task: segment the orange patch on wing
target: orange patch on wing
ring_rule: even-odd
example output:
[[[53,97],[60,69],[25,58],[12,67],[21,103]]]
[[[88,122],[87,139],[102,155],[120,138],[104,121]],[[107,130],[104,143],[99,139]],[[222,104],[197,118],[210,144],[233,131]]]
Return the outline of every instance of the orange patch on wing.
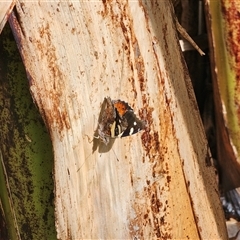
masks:
[[[116,102],[115,101],[114,106],[117,110],[117,111],[119,114],[121,118],[126,112],[127,110],[127,105],[123,102]]]

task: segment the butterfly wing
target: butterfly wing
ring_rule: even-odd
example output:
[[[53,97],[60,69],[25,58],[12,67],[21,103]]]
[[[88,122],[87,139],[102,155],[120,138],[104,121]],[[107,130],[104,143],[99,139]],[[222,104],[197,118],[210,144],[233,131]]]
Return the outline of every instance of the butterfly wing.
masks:
[[[124,114],[123,119],[125,119],[125,122],[127,122],[127,126],[125,130],[122,131],[122,133],[120,133],[119,137],[124,137],[132,135],[136,133],[137,133],[145,128],[145,122],[137,118],[133,111],[131,110],[129,111],[128,111]]]
[[[103,142],[107,145],[111,136],[111,126],[114,124],[116,116],[116,112],[110,97],[106,97],[108,98],[105,98],[102,104],[102,105],[98,121],[98,126],[96,131],[94,135],[95,135],[95,138],[100,138],[102,142]]]

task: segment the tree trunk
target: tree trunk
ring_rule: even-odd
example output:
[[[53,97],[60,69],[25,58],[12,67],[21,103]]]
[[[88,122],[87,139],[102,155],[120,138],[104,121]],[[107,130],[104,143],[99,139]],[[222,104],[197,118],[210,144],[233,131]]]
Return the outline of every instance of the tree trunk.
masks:
[[[31,93],[42,115],[49,130],[53,144],[55,161],[54,166],[56,227],[59,239],[92,239],[96,238],[109,239],[170,239],[227,239],[226,230],[213,169],[208,163],[210,159],[207,144],[189,77],[180,49],[172,15],[172,5],[167,1],[96,1],[33,3],[21,1],[17,3],[16,14],[11,16],[10,22],[20,49],[29,79]],[[103,100],[109,95],[112,99],[120,99],[128,102],[138,116],[148,123],[144,131],[134,135],[113,141],[106,147],[100,142],[96,151],[91,151],[96,140],[91,142],[97,123]]]

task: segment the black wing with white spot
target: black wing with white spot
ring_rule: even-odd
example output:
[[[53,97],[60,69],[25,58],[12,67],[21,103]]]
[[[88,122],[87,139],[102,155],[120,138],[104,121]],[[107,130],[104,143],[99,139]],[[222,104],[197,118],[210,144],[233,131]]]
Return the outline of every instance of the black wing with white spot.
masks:
[[[128,111],[124,114],[123,119],[126,119],[127,123],[127,128],[118,136],[120,137],[124,137],[132,135],[136,133],[137,133],[145,128],[145,122],[137,118],[133,111]]]

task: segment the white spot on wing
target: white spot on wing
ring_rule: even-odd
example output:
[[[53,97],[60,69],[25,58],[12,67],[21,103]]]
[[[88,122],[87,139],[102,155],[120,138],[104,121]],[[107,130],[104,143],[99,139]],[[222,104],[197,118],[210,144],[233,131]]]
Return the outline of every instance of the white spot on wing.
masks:
[[[129,132],[129,135],[132,135],[134,131],[134,128],[131,128]]]

